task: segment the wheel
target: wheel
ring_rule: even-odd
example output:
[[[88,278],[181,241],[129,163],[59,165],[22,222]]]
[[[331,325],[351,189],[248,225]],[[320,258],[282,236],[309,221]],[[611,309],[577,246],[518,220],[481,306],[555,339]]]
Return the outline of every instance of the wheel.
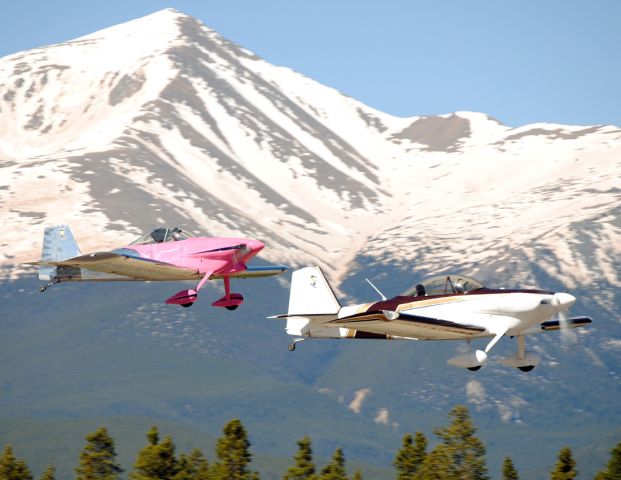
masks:
[[[468,370],[473,371],[477,371],[481,368],[480,364],[479,366],[471,367],[467,367]]]
[[[228,310],[232,311],[237,309],[239,305],[233,305],[231,306],[226,306],[225,308]]]
[[[516,367],[520,370],[524,372],[528,372],[532,371],[535,367],[534,365],[527,365],[529,366],[524,366]]]
[[[39,288],[39,292],[43,293],[44,292],[46,291],[47,287],[48,286],[42,286]]]
[[[188,308],[192,306],[193,304],[193,302],[190,302],[188,303],[179,304],[183,307]]]
[[[292,343],[288,345],[288,350],[290,351],[294,351],[296,347],[295,343]]]

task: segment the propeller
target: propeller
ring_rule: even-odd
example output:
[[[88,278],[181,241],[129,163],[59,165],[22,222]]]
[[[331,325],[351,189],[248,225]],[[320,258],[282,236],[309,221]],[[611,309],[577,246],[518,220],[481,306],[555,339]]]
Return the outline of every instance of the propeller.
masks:
[[[572,331],[569,321],[569,315],[568,317],[569,308],[575,303],[576,299],[573,295],[566,293],[558,292],[553,295],[552,302],[552,306],[557,310],[559,321],[559,325],[561,337],[561,343],[564,348],[568,348],[572,345],[576,343],[577,339],[576,333]]]

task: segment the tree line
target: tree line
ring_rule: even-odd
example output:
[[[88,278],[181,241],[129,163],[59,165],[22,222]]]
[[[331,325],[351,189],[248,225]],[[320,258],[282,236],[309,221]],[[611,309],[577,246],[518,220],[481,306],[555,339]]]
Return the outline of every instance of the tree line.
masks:
[[[247,432],[241,421],[234,418],[223,427],[222,436],[217,440],[214,460],[210,463],[200,449],[178,455],[171,435],[161,438],[157,427],[153,426],[147,434],[147,445],[138,452],[132,469],[128,475],[129,480],[260,480],[259,473],[251,469],[252,456]],[[393,462],[396,480],[489,480],[484,443],[475,435],[476,429],[465,406],[456,406],[449,412],[449,425],[433,430],[439,442],[430,450],[424,433],[405,434]],[[75,476],[76,480],[118,480],[124,471],[117,461],[114,441],[104,426],[85,436],[86,443],[79,455]],[[306,436],[297,442],[298,450],[293,458],[293,463],[282,476],[283,480],[348,480],[344,454],[341,448],[336,449],[329,463],[320,468],[314,464],[311,439]],[[34,480],[25,460],[16,457],[9,443],[0,457],[0,480]],[[550,473],[550,480],[571,480],[577,477],[576,464],[570,447],[563,447],[559,452],[555,467]],[[594,480],[621,480],[621,441],[611,451],[610,459],[604,469],[595,476]],[[510,457],[505,457],[502,466],[502,480],[519,480],[519,474]],[[40,478],[44,480],[55,480],[55,466],[49,465]],[[362,480],[362,473],[356,469],[351,480]]]

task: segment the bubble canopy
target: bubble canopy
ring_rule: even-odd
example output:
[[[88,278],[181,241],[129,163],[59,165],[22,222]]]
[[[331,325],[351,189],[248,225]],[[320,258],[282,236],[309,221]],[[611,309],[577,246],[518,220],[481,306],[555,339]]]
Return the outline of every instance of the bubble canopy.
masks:
[[[486,288],[483,284],[473,278],[462,275],[442,275],[423,280],[404,294],[408,296],[428,295],[426,296],[437,295],[447,295],[461,293],[467,293],[471,291]]]
[[[194,237],[192,235],[178,227],[172,228],[158,228],[132,242],[130,245],[152,244],[169,242],[174,241],[185,240]]]

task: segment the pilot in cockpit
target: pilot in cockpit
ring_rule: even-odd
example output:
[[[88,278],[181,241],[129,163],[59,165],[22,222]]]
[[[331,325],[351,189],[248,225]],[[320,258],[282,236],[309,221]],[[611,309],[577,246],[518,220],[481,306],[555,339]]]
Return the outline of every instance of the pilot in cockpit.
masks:
[[[172,235],[173,240],[176,241],[182,240],[182,234],[181,236],[182,231],[179,227],[175,227],[173,230]]]

